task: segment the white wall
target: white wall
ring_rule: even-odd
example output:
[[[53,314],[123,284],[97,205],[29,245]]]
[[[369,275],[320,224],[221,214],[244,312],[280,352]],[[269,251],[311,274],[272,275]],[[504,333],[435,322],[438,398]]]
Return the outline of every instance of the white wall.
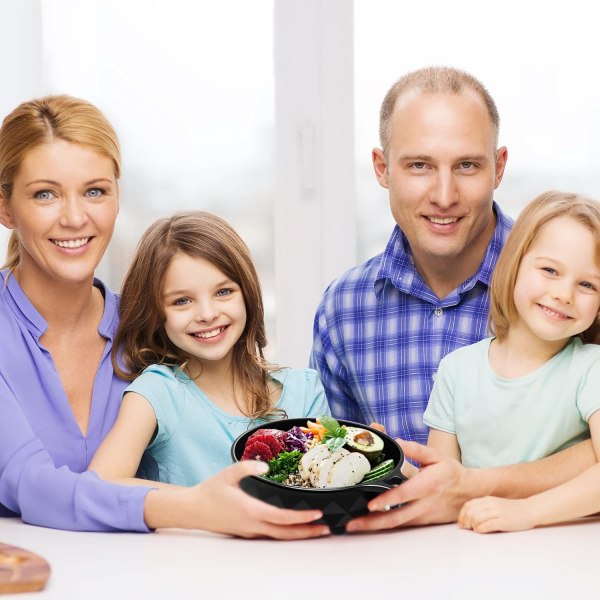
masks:
[[[0,0],[0,80],[1,84],[0,103],[0,119],[24,100],[41,95],[43,87],[41,23],[41,0]],[[0,225],[0,264],[4,262],[6,245],[10,232]]]

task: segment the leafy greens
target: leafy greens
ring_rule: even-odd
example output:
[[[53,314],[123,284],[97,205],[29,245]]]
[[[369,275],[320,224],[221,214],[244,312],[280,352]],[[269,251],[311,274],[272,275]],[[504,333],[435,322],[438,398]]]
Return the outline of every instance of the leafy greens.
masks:
[[[326,430],[326,432],[322,439],[322,440],[328,447],[332,453],[337,451],[344,446],[346,439],[346,428],[341,426],[337,420],[332,417],[323,415],[318,419],[321,424]]]
[[[264,477],[273,481],[281,483],[285,481],[289,475],[295,473],[298,469],[299,462],[303,455],[303,452],[299,450],[295,450],[288,452],[282,452],[276,457],[268,461],[269,471]]]

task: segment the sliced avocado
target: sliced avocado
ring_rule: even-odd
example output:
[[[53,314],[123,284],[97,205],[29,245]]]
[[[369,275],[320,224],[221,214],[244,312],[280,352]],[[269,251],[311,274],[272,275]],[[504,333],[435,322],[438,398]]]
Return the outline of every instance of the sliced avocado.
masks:
[[[374,463],[379,455],[383,452],[384,446],[383,440],[376,434],[365,429],[354,427],[346,427],[346,434],[345,445],[349,450],[359,452],[366,456],[372,464]]]

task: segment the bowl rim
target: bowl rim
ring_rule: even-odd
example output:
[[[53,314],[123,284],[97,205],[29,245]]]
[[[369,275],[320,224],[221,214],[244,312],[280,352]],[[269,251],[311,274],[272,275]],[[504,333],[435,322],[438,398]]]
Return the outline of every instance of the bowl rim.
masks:
[[[282,490],[291,491],[315,493],[328,493],[353,490],[364,490],[367,485],[373,490],[381,488],[390,489],[384,483],[386,479],[391,479],[399,476],[403,479],[405,479],[401,472],[401,468],[405,459],[403,450],[394,438],[383,432],[364,424],[344,419],[335,419],[342,425],[361,428],[376,434],[383,438],[386,441],[397,448],[399,455],[398,464],[382,478],[364,483],[358,483],[351,486],[334,487],[326,488],[311,488],[287,485],[255,475],[247,476],[251,479]],[[242,438],[248,437],[258,430],[271,428],[280,429],[282,428],[272,426],[283,423],[313,420],[317,417],[296,417],[265,422],[250,429],[239,435],[232,444],[231,449],[231,456],[234,463],[242,462],[235,456],[235,451]],[[298,424],[294,423],[290,428]]]

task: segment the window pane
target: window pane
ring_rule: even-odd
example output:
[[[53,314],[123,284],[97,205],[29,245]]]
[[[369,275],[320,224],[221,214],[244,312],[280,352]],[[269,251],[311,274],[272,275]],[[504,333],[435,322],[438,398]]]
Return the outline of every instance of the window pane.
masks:
[[[274,304],[272,212],[274,125],[273,36],[273,6],[271,1],[226,0],[219,2],[175,0],[98,0],[84,3],[77,0],[43,0],[44,69],[47,93],[66,93],[87,98],[102,108],[118,131],[123,151],[123,174],[121,182],[121,210],[114,238],[99,274],[117,289],[139,237],[150,223],[177,210],[199,209],[213,212],[229,221],[250,246],[263,284],[269,332],[273,332]]]
[[[363,260],[383,250],[394,223],[390,214],[386,191],[377,185],[370,163],[370,149],[378,145],[378,116],[380,103],[394,81],[408,71],[431,65],[449,65],[469,71],[483,82],[494,97],[501,115],[500,144],[508,147],[509,155],[505,177],[495,196],[504,209],[514,217],[533,196],[550,189],[580,192],[600,199],[600,121],[597,108],[600,103],[600,78],[596,77],[597,33],[594,19],[581,17],[589,14],[589,3],[577,0],[566,5],[562,2],[505,2],[501,6],[475,2],[458,4],[441,0],[432,0],[421,6],[392,0],[355,0],[355,115],[357,168],[359,257]]]

